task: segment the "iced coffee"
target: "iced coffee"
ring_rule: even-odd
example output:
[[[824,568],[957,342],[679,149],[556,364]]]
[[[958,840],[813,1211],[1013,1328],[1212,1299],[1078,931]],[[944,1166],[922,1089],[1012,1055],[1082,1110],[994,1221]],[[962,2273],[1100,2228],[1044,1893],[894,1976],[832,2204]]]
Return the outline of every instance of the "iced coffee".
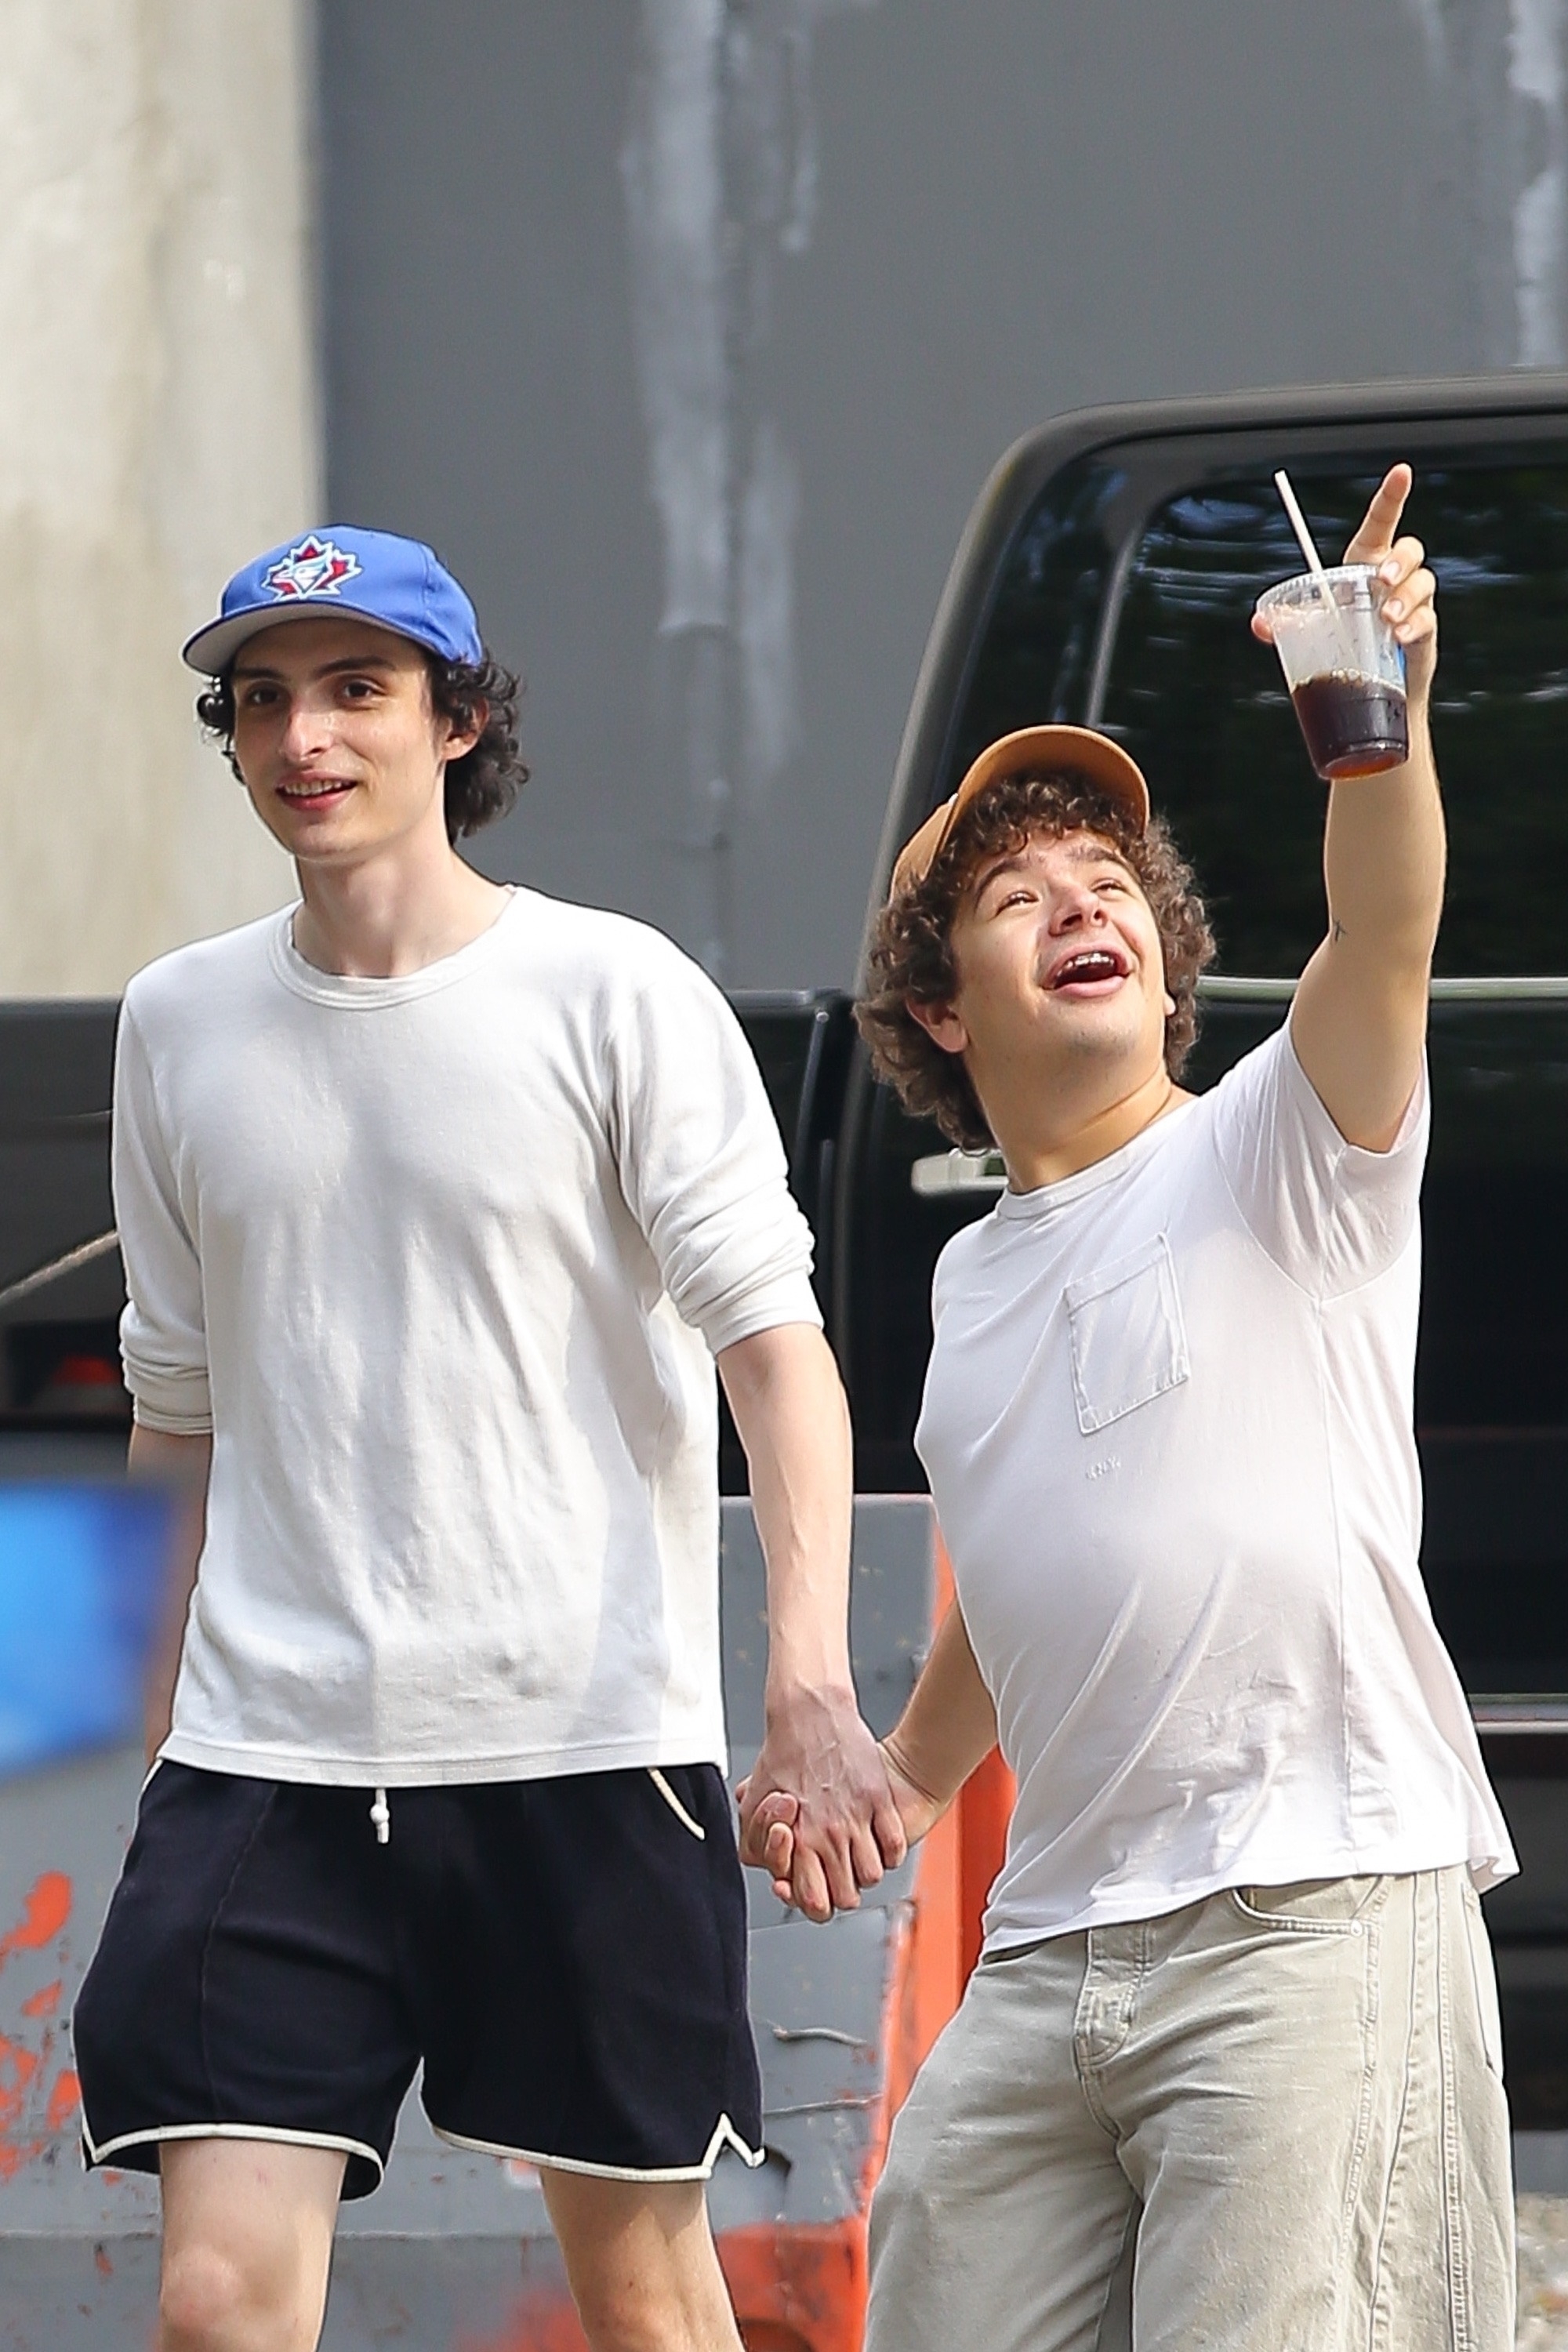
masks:
[[[1347,564],[1283,582],[1258,599],[1258,611],[1268,618],[1311,763],[1321,779],[1331,782],[1373,775],[1403,764],[1409,753],[1404,652],[1383,614],[1384,589],[1372,565]]]

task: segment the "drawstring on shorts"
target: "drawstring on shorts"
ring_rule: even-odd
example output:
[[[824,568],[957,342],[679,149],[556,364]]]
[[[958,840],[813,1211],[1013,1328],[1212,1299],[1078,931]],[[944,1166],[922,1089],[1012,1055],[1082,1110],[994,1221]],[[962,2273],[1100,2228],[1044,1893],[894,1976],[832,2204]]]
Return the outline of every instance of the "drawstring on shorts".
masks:
[[[370,1809],[370,1818],[374,1827],[377,1843],[385,1845],[390,1840],[390,1810],[385,1788],[379,1786],[375,1789],[373,1804]]]

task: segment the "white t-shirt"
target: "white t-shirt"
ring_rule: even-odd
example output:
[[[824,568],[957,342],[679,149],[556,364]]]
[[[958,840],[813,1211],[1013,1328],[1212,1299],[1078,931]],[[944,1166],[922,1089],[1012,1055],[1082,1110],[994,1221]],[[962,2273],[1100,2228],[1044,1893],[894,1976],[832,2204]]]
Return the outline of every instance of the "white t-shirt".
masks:
[[[125,996],[115,1079],[114,1192],[130,1296],[121,1340],[138,1420],[158,1430],[215,1433],[206,1533],[164,1754],[187,1764],[284,1780],[391,1785],[523,1778],[726,1758],[719,1651],[715,1352],[768,1327],[820,1321],[809,1280],[810,1245],[753,1057],[719,991],[668,941],[644,926],[519,890],[491,929],[459,952],[402,979],[333,978],[305,963],[291,945],[292,910],[167,956],[135,977]]]
[[[1348,1146],[1310,1084],[1283,1028],[1201,1097],[1074,1178],[1001,1202],[947,1246],[935,1273],[935,1343],[917,1438],[954,1568],[959,1601],[1019,1789],[1005,1863],[985,1914],[987,1949],[1167,1912],[1225,1887],[1468,1864],[1483,1888],[1516,1867],[1459,1683],[1434,1624],[1417,1564],[1422,1500],[1411,1417],[1419,1290],[1418,1197],[1427,1127],[1425,1087],[1386,1155]]]

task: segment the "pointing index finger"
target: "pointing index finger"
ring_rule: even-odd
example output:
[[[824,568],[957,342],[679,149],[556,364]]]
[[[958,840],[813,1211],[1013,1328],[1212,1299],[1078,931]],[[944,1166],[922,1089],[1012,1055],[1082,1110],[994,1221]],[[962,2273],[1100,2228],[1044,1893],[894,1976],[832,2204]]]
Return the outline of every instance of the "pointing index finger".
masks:
[[[1370,561],[1393,547],[1403,511],[1413,485],[1413,471],[1409,465],[1402,461],[1389,469],[1372,499],[1366,513],[1346,551],[1346,561]]]

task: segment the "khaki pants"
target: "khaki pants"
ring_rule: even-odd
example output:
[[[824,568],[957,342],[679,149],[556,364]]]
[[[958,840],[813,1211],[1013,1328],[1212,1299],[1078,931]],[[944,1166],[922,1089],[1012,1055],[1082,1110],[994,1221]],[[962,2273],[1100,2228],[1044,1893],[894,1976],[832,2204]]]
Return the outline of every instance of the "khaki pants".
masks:
[[[1463,1870],[1226,1892],[1164,1917],[1057,1937],[981,1966],[897,2120],[872,2216],[869,2352],[1513,2352],[1515,2283],[1509,2138],[1493,1969],[1479,1904]]]

